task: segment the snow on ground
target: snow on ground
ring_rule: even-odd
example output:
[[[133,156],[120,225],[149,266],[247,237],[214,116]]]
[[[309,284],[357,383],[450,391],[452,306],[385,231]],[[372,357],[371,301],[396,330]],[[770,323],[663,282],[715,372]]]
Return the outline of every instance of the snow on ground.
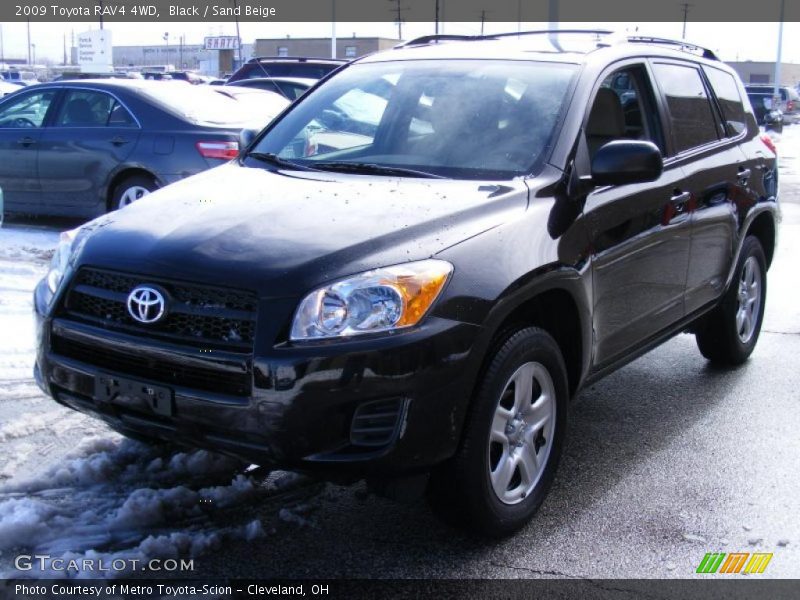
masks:
[[[290,500],[280,500],[294,490],[310,488],[308,480],[281,471],[264,480],[264,474],[228,457],[204,451],[180,451],[170,445],[152,446],[123,438],[98,421],[55,404],[40,391],[32,377],[35,352],[35,337],[32,313],[32,290],[45,271],[58,240],[58,231],[16,223],[0,228],[0,449],[0,576],[45,577],[99,577],[124,575],[127,571],[55,571],[51,559],[104,559],[105,565],[116,559],[136,559],[140,563],[126,563],[128,569],[154,558],[199,557],[232,539],[251,540],[272,530],[272,525],[253,518],[255,506],[271,498],[279,500],[273,519],[299,526],[307,525],[308,504],[295,508]],[[49,554],[51,558],[43,570],[15,571],[12,558],[21,553]]]

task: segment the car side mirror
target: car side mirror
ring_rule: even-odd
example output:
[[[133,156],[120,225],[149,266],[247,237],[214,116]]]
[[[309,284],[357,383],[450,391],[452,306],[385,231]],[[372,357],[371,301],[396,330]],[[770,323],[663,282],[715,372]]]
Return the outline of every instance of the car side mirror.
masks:
[[[663,170],[663,159],[659,148],[651,142],[647,141],[625,140],[615,140],[605,144],[597,150],[591,161],[592,182],[597,186],[610,185],[618,185],[654,181],[660,176]]]
[[[259,133],[259,130],[246,128],[240,132],[239,139],[239,149],[242,150],[246,149],[253,141]]]

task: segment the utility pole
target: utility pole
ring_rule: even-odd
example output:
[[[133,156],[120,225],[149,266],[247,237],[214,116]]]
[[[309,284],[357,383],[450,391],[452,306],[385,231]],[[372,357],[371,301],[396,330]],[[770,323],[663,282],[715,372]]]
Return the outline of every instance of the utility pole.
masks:
[[[435,34],[438,35],[439,33],[439,24],[440,6],[440,2],[439,0],[435,0]]]
[[[31,63],[31,42],[30,23],[30,19],[28,19],[27,22],[27,61],[30,66]]]
[[[237,68],[243,64],[242,57],[242,53],[240,31],[240,27],[238,13],[238,0],[233,0],[235,10],[234,11],[236,32],[237,42],[237,61],[238,63]]]
[[[103,14],[104,0],[98,0],[99,5],[100,9],[100,15],[99,20],[100,30],[103,30],[104,28]]]
[[[773,101],[772,106],[775,107],[780,100],[780,94],[779,89],[781,82],[782,43],[784,18],[785,0],[781,0],[780,9],[780,15],[778,39],[777,56],[775,66],[774,80],[773,97]]]
[[[481,11],[481,26],[480,35],[483,36],[484,34],[484,27],[486,19],[486,11],[485,9]]]
[[[336,59],[337,57],[337,52],[336,21],[336,0],[331,0],[331,8],[332,12],[331,25],[331,58]]]
[[[66,33],[64,33],[63,36],[63,64],[66,65],[67,63],[67,50],[66,37]]]
[[[683,20],[682,39],[685,40],[686,38],[686,28],[687,20],[689,9],[692,5],[685,2],[680,5],[683,7]]]
[[[4,54],[4,50],[3,33],[2,23],[0,23],[0,68],[5,68]]]
[[[407,9],[401,7],[401,0],[388,0],[396,4],[396,8],[394,10],[396,13],[396,20],[395,22],[398,28],[398,33],[397,35],[399,40],[402,40],[402,22],[403,24],[402,16],[402,12]]]
[[[165,32],[163,36],[163,38],[166,44],[166,60],[164,68],[164,73],[168,72],[168,67],[170,63],[169,50],[169,32]]]

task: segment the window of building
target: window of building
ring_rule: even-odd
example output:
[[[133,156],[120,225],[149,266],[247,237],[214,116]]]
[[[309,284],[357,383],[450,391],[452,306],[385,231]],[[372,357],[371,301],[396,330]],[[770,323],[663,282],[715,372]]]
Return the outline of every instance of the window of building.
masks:
[[[666,99],[672,127],[672,134],[677,152],[704,145],[719,139],[717,124],[699,71],[695,67],[673,64],[657,63],[653,65],[656,79]]]
[[[277,52],[277,56],[280,57],[287,57],[289,56],[288,47],[283,46],[279,46]]]
[[[345,49],[345,57],[348,58],[355,58],[357,55],[357,47],[355,46],[346,46]]]

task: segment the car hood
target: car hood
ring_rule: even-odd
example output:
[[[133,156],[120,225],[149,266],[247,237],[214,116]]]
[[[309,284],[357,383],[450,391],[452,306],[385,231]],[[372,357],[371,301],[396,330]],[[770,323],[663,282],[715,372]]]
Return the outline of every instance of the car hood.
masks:
[[[90,231],[77,258],[78,263],[152,276],[203,282],[257,291],[263,296],[273,297],[297,294],[346,275],[388,265],[429,258],[444,249],[486,231],[526,211],[528,190],[523,181],[489,182],[366,176],[313,172],[277,172],[259,168],[247,168],[232,162],[166,187],[124,209],[99,218],[84,227]]]

